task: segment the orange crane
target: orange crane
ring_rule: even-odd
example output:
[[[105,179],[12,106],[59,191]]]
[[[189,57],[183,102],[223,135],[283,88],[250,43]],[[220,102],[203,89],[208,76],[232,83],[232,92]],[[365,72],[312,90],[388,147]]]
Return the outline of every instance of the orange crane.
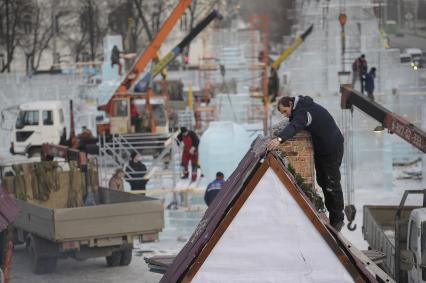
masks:
[[[131,100],[140,98],[142,99],[146,99],[146,105],[150,118],[151,129],[155,134],[155,120],[152,114],[152,110],[150,104],[150,99],[152,96],[152,89],[148,87],[146,94],[131,94],[130,91],[146,67],[155,57],[160,47],[179,19],[192,2],[192,0],[181,0],[167,19],[162,26],[155,37],[146,49],[137,59],[107,104],[98,107],[99,110],[104,111],[110,115],[110,123],[97,123],[97,132],[99,136],[105,133],[111,134],[120,133],[129,133],[131,128],[129,116],[131,112]]]

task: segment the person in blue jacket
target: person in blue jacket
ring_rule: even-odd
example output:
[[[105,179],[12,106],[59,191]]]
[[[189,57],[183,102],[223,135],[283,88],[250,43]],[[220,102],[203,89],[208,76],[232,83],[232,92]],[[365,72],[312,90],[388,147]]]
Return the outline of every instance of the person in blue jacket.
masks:
[[[341,178],[340,171],[340,166],[342,161],[344,149],[344,139],[342,134],[331,114],[322,106],[314,102],[312,98],[308,96],[298,96],[296,97],[283,97],[278,101],[277,106],[279,112],[289,119],[289,124],[284,128],[274,133],[276,137],[268,145],[268,150],[274,150],[282,143],[296,135],[300,130],[306,130],[311,134],[314,151],[314,155],[316,175],[317,182],[323,191],[326,207],[329,213],[330,224],[339,232],[344,224],[344,203],[342,190],[340,182]]]
[[[224,174],[220,171],[216,173],[216,179],[210,183],[209,184],[206,189],[205,196],[204,194],[204,199],[208,207],[211,204],[216,196],[222,188],[224,183],[225,183],[224,178]]]
[[[367,93],[369,98],[374,101],[374,94],[375,82],[374,82],[376,75],[376,68],[374,67],[372,67],[369,72],[369,73],[366,74],[365,79],[365,89]]]

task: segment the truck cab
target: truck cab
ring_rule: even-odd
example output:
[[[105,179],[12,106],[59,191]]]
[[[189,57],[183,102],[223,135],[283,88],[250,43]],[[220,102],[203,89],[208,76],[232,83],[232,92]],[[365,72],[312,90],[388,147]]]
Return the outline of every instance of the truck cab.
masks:
[[[32,102],[19,105],[17,119],[12,131],[10,152],[13,154],[28,154],[29,157],[35,156],[39,154],[43,143],[48,143],[59,144],[62,137],[66,136],[66,131],[64,117],[64,112],[62,104],[60,101],[39,101],[37,102]]]
[[[406,48],[404,51],[404,53],[409,55],[411,58],[411,67],[416,70],[419,68],[421,68],[422,54],[423,56],[422,50],[421,50],[418,48]]]
[[[410,215],[408,227],[407,244],[407,249],[411,255],[413,259],[413,264],[412,268],[408,272],[408,282],[413,283],[420,283],[426,282],[426,208],[419,208],[413,210]]]

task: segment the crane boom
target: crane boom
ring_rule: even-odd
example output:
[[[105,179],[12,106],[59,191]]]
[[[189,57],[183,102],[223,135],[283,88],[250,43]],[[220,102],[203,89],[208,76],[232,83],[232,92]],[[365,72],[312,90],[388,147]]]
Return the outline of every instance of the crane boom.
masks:
[[[179,4],[178,4],[159,30],[155,37],[148,46],[139,56],[133,65],[127,73],[125,77],[118,88],[109,100],[107,104],[98,106],[98,110],[102,111],[111,112],[112,102],[117,95],[125,95],[129,93],[129,91],[150,61],[155,58],[158,54],[158,50],[181,16],[189,6],[192,2],[192,0],[180,0]]]
[[[151,60],[155,57],[158,50],[181,16],[189,6],[192,2],[192,0],[181,0],[159,30],[155,37],[142,54],[138,58],[121,83],[116,93],[121,94],[126,94]]]
[[[217,10],[213,10],[213,11],[194,27],[190,33],[183,38],[181,42],[174,47],[169,53],[159,60],[157,64],[153,67],[152,77],[149,71],[135,87],[136,92],[143,91],[146,87],[149,81],[154,78],[163,71],[165,67],[177,57],[190,42],[214,20],[217,18],[222,20],[222,16]]]
[[[298,48],[301,43],[303,43],[307,36],[311,33],[313,29],[313,25],[311,25],[304,33],[297,37],[291,45],[273,62],[271,66],[271,69],[277,70],[282,62],[289,56]]]
[[[342,85],[340,89],[341,93],[341,109],[350,109],[354,106],[356,107],[379,122],[382,123],[383,127],[387,128],[390,133],[394,133],[426,154],[426,133],[421,129],[413,124],[409,121],[395,113],[389,110],[357,91],[352,89],[351,85]]]

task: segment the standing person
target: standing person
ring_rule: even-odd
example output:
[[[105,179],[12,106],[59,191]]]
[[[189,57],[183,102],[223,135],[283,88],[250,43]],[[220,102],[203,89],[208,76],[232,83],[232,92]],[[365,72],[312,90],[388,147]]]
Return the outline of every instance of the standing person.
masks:
[[[139,113],[135,104],[134,100],[131,100],[130,105],[130,112],[131,120],[132,132],[136,133],[139,132],[140,128],[140,118]]]
[[[361,56],[356,59],[355,60],[352,65],[353,76],[352,77],[352,86],[354,87],[357,80],[359,80],[360,81],[361,89],[362,94],[364,91],[364,79],[368,69],[367,62],[365,58],[365,54],[362,54]]]
[[[119,70],[119,74],[121,77],[122,73],[122,65],[120,61],[120,51],[116,45],[114,45],[111,54],[111,67],[115,66],[113,65],[118,65]]]
[[[93,138],[93,135],[91,130],[86,127],[88,126],[82,126],[82,130],[78,137],[80,139],[88,139]]]
[[[115,173],[111,178],[109,181],[109,189],[116,189],[114,190],[124,191],[124,179],[125,173],[123,169],[119,168],[117,169],[116,169]]]
[[[358,59],[360,58],[356,58],[352,64],[352,86],[354,89],[356,81],[360,78],[359,71],[359,63]]]
[[[300,131],[304,129],[311,133],[313,145],[316,175],[317,182],[322,189],[324,194],[326,208],[329,212],[330,223],[336,230],[340,231],[344,223],[344,203],[342,190],[340,182],[341,177],[340,172],[340,167],[342,160],[344,148],[344,138],[330,113],[322,106],[314,102],[312,98],[308,96],[298,96],[296,97],[283,97],[278,102],[277,107],[281,114],[288,118],[290,122],[285,128],[276,132],[277,138],[273,139],[268,145],[268,150],[273,150],[277,148],[279,144],[291,138]]]
[[[82,130],[80,134],[78,136],[78,146],[77,148],[82,151],[86,151],[86,148],[87,144],[90,144],[93,138],[93,135],[90,129],[89,130],[86,126],[82,126]]]
[[[364,54],[362,54],[358,60],[359,60],[359,72],[361,87],[361,92],[364,93],[365,87],[365,77],[367,73],[368,69],[367,61]]]
[[[365,77],[365,89],[369,98],[374,101],[374,94],[375,82],[374,82],[376,75],[376,68],[374,67],[372,67],[369,72]]]
[[[146,188],[146,184],[148,181],[147,179],[143,179],[147,171],[147,167],[142,163],[142,157],[139,153],[135,152],[134,151],[131,155],[131,159],[125,171],[129,174],[130,178],[128,181],[130,183],[131,189],[132,190],[145,190]]]
[[[182,179],[188,178],[189,174],[188,165],[191,160],[191,167],[192,171],[191,178],[193,182],[197,179],[198,157],[198,151],[199,139],[197,135],[193,131],[189,130],[185,127],[180,127],[180,133],[177,137],[178,141],[183,143],[183,147],[182,160],[181,164],[183,168],[184,173]]]
[[[220,171],[216,173],[216,179],[207,185],[206,192],[205,191],[204,199],[208,207],[210,205],[216,196],[222,188],[224,183],[225,183],[224,178],[224,174]]]

